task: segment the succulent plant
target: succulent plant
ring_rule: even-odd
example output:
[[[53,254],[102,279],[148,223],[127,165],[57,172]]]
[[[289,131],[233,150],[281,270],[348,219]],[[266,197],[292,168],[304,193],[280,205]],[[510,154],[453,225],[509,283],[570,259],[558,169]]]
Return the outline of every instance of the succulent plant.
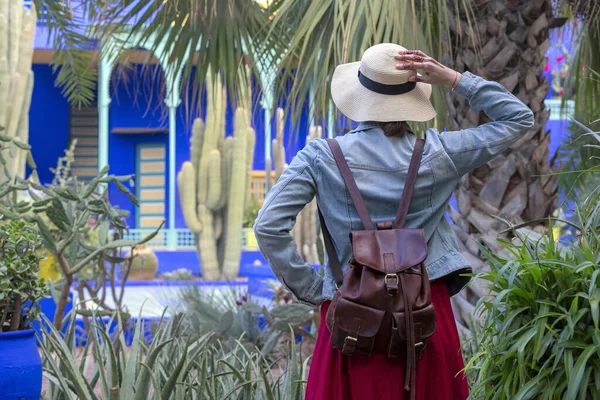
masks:
[[[296,223],[292,231],[296,244],[298,250],[303,257],[305,261],[311,264],[320,264],[320,259],[318,249],[320,247],[318,242],[322,238],[318,235],[317,208],[316,198],[306,205],[296,218]],[[277,118],[276,138],[272,140],[273,159],[275,168],[275,174],[276,180],[280,178],[286,168],[285,155],[285,148],[283,144],[284,132],[284,110],[278,107],[276,116]],[[321,126],[309,128],[309,133],[306,139],[306,144],[315,139],[322,137],[322,130]],[[270,164],[266,171],[270,181]]]
[[[12,137],[4,135],[0,126],[0,145],[4,147],[17,146],[25,152],[27,162],[32,171],[31,175],[26,179],[11,175],[10,169],[5,169],[7,179],[0,182],[0,213],[6,220],[23,220],[34,225],[40,233],[44,248],[51,253],[59,265],[62,277],[56,284],[56,297],[57,307],[54,319],[55,326],[60,330],[63,324],[63,319],[66,307],[73,284],[77,280],[77,292],[82,299],[84,291],[101,307],[110,310],[104,301],[107,289],[105,285],[107,278],[111,283],[113,296],[116,277],[115,268],[119,265],[128,263],[120,255],[121,250],[142,244],[156,236],[158,230],[149,235],[141,241],[120,239],[127,228],[125,221],[130,212],[113,207],[108,200],[107,185],[111,183],[128,196],[130,200],[137,205],[137,199],[123,183],[131,180],[131,176],[108,175],[108,165],[93,179],[88,183],[79,182],[75,176],[72,180],[62,176],[56,184],[42,185],[37,174],[36,166],[31,154],[29,145],[21,143]],[[13,158],[6,158],[0,151],[0,164],[9,165]],[[120,278],[123,284],[129,274],[127,270]],[[122,290],[116,302],[122,301]],[[109,233],[112,229],[114,236],[112,240]]]
[[[23,0],[0,0],[0,126],[6,127],[4,134],[23,144],[28,143],[29,133],[29,112],[34,80],[32,68],[34,34],[36,23],[36,12],[33,4],[30,9],[23,7]],[[26,152],[22,151],[19,146],[13,145],[6,148],[0,149],[2,151],[7,149],[15,155],[10,160],[0,171],[0,182],[6,180],[8,175],[23,177],[25,173]]]
[[[200,119],[194,120],[189,161],[184,162],[177,178],[182,211],[188,228],[194,233],[203,277],[208,280],[226,279],[231,280],[237,278],[242,247],[242,229],[245,209],[249,202],[249,182],[255,143],[255,133],[250,120],[250,111],[242,106],[250,107],[249,100],[249,87],[241,90],[239,106],[235,112],[233,136],[225,137],[225,123],[226,93],[218,78],[215,84],[209,76],[207,81],[207,104],[206,124]]]
[[[138,320],[126,328],[113,332],[111,328],[120,323],[117,318],[102,319],[95,316],[94,323],[86,330],[85,335],[88,339],[83,349],[77,348],[74,318],[70,322],[63,336],[46,321],[39,338],[47,386],[42,398],[48,400],[78,399],[83,400],[109,399],[113,400],[178,399],[221,399],[232,398],[255,399],[304,399],[304,389],[307,376],[307,363],[294,340],[286,341],[284,349],[285,356],[281,362],[275,363],[255,348],[248,348],[238,342],[226,347],[210,333],[189,338],[181,324],[181,317],[175,317],[159,323],[149,342],[147,335],[148,328],[143,320]],[[127,339],[131,339],[131,346],[126,346]]]

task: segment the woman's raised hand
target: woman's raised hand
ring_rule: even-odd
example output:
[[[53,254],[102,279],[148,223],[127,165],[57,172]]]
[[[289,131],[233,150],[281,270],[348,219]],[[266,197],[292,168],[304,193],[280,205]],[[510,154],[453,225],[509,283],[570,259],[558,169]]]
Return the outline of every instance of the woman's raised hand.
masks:
[[[410,77],[408,81],[415,82],[422,82],[430,84],[450,87],[454,88],[458,84],[461,75],[452,69],[443,65],[431,57],[428,56],[419,50],[406,50],[398,53],[395,57],[398,62],[395,68],[402,70],[417,70],[422,71],[422,75]]]

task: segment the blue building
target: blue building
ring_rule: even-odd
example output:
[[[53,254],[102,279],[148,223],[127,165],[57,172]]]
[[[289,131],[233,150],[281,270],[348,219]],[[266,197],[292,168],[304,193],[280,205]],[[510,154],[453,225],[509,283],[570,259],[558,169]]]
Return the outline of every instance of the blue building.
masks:
[[[140,200],[140,208],[134,208],[125,195],[113,188],[109,194],[112,203],[131,211],[129,222],[131,238],[139,238],[165,221],[163,231],[151,244],[159,255],[161,272],[183,267],[198,266],[193,236],[187,229],[180,209],[175,177],[183,162],[189,159],[189,140],[193,117],[204,116],[201,101],[189,82],[180,82],[180,72],[170,70],[168,64],[161,61],[160,54],[155,55],[144,49],[133,49],[129,53],[132,69],[120,69],[114,59],[99,58],[98,65],[97,99],[91,107],[79,109],[70,106],[60,87],[56,87],[47,28],[40,23],[36,32],[33,70],[35,78],[30,115],[30,142],[42,182],[50,182],[53,176],[50,170],[72,141],[77,140],[73,173],[83,180],[95,176],[99,168],[109,165],[113,174],[124,175],[135,173],[135,187],[131,188]],[[275,129],[275,121],[264,97],[270,94],[261,93],[253,84],[253,124],[257,134],[253,179],[253,185],[257,197],[264,195],[265,159],[270,158],[270,145]],[[285,137],[287,158],[288,162],[304,143],[311,119],[307,107],[299,124],[292,127],[290,120],[286,122]],[[551,155],[566,132],[565,116],[560,114],[560,101],[550,94],[547,102],[552,114],[547,128],[552,130]],[[251,263],[262,258],[251,243],[247,243],[242,263]],[[227,132],[231,135],[233,114],[232,109],[227,109]],[[325,134],[333,134],[331,120]]]

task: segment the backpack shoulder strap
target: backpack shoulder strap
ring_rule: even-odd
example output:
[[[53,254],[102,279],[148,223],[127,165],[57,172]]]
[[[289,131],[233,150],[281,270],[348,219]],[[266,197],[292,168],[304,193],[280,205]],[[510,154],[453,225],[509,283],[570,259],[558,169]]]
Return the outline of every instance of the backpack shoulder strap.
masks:
[[[376,228],[368,212],[361,194],[358,188],[340,147],[336,139],[329,138],[327,142],[332,152],[335,161],[344,181],[346,188],[348,191],[363,225],[365,230],[375,230]]]
[[[396,218],[393,224],[394,229],[400,229],[404,227],[410,203],[413,193],[424,149],[425,140],[418,138],[415,145],[411,159],[405,184]]]
[[[338,288],[342,285],[343,279],[343,271],[342,266],[339,259],[331,236],[329,232],[325,223],[324,218],[319,208],[318,211],[319,219],[321,230],[323,236],[328,262],[333,278]]]

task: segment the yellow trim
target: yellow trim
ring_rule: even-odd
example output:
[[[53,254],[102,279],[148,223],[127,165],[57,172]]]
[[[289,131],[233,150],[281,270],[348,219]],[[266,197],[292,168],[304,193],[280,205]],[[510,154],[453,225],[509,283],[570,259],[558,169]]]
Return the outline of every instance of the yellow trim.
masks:
[[[165,165],[164,161],[145,161],[142,159],[140,163],[140,170],[141,174],[148,173],[164,173],[165,171]]]
[[[165,206],[164,203],[143,203],[141,204],[140,205],[140,209],[143,215],[144,214],[164,214],[165,210]]]
[[[164,200],[165,193],[164,189],[141,189],[140,192],[140,201],[149,200]]]
[[[162,223],[163,219],[162,217],[147,217],[144,216],[140,217],[140,228],[157,228]]]
[[[161,158],[164,159],[165,157],[165,149],[163,148],[144,148],[140,150],[140,161],[145,162],[147,162],[144,160],[148,158],[155,159]]]
[[[147,176],[141,176],[140,179],[140,183],[142,187],[149,186],[164,186],[165,184],[165,176],[161,175],[155,175],[151,176],[145,175]]]

